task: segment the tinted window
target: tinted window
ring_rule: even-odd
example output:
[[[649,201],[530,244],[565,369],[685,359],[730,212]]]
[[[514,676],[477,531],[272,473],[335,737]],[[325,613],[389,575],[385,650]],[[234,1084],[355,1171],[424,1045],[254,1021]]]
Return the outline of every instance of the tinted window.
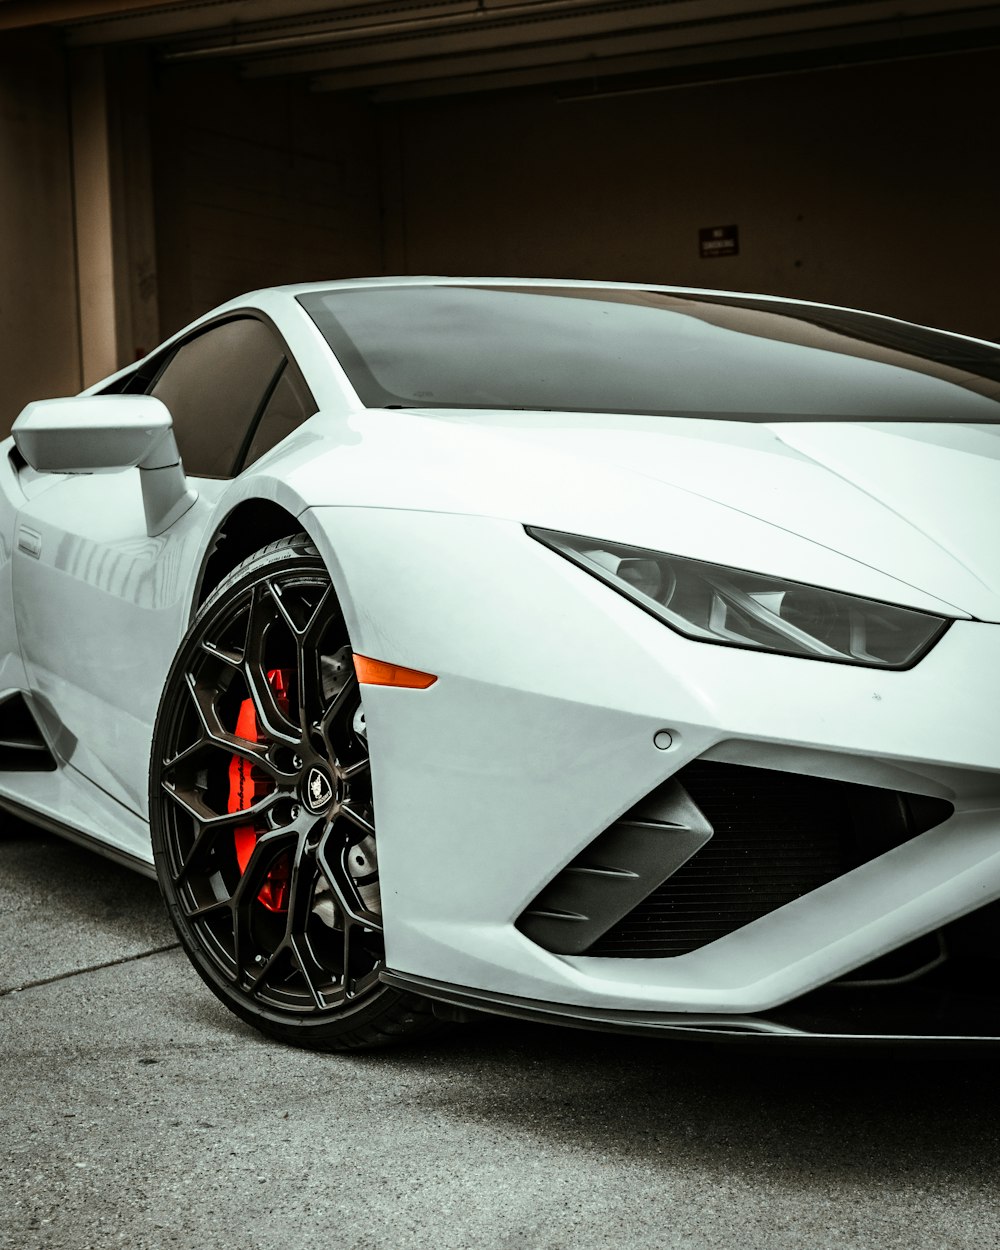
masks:
[[[283,360],[283,349],[272,331],[263,323],[249,318],[220,324],[182,345],[169,361],[150,393],[164,402],[171,411],[176,437],[186,471],[198,476],[223,477],[231,475],[238,452]]]
[[[1000,422],[1000,350],[869,314],[736,297],[592,287],[453,286],[441,285],[330,290],[299,297],[337,355],[366,406],[485,408],[630,413],[758,420],[846,419]]]
[[[244,461],[244,466],[250,465],[275,446],[317,410],[315,402],[299,372],[293,364],[286,363],[267,403],[252,437],[249,449]]]

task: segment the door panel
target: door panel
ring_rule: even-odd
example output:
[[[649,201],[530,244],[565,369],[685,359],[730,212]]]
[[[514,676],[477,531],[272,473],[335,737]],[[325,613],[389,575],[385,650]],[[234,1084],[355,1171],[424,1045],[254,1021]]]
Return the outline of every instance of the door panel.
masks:
[[[199,483],[199,500],[185,516],[160,537],[147,537],[137,469],[118,474],[70,476],[21,507],[12,559],[14,618],[30,688],[64,759],[141,816],[147,813],[146,779],[152,726],[166,671],[186,627],[200,541],[222,483]]]
[[[148,537],[138,468],[106,474],[57,475],[48,489],[26,498],[19,511],[11,561],[15,630],[31,691],[61,758],[141,816],[146,816],[149,745],[165,675],[187,624],[202,540],[219,498],[239,456],[285,365],[284,349],[270,327],[248,315],[212,324],[173,350],[149,391],[169,406],[181,456],[200,497],[164,534]]]
[[[17,637],[31,690],[62,758],[135,812],[146,816],[148,759],[153,724],[166,673],[187,624],[202,537],[221,494],[235,464],[285,365],[282,345],[271,329],[258,319],[243,316],[212,324],[173,350],[149,391],[170,407],[180,454],[199,496],[193,507],[162,535],[147,536],[139,469],[107,474],[60,476],[53,487],[25,501],[19,512],[12,561],[12,583]],[[142,372],[132,382],[146,384]]]

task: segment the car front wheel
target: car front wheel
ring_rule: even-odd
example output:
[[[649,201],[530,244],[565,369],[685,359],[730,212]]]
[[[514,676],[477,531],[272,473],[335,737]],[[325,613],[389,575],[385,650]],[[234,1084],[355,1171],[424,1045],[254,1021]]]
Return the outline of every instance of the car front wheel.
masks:
[[[167,679],[154,733],[150,783],[150,816],[153,851],[160,886],[182,945],[209,988],[237,1015],[280,1041],[327,1050],[377,1046],[434,1028],[429,1004],[381,983],[384,951],[374,807],[365,716],[344,621],[326,567],[305,534],[270,544],[240,564],[205,602],[184,640]]]

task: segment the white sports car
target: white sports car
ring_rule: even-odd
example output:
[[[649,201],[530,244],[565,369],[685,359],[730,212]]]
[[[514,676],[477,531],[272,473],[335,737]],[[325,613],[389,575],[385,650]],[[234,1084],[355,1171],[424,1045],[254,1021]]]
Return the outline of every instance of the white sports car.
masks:
[[[690,1035],[1000,1037],[1000,348],[975,340],[850,310],[774,298],[610,283],[391,278],[269,289],[229,302],[82,396],[29,404],[0,457],[0,805],[157,876],[181,942],[207,986],[240,1017],[282,1040],[322,1048],[369,1047],[481,1010],[592,1027]]]

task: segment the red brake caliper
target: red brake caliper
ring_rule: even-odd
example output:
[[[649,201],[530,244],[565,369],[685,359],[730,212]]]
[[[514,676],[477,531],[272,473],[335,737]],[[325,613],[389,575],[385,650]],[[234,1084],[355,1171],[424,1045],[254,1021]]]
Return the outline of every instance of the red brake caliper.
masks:
[[[249,761],[234,754],[229,765],[229,785],[228,813],[246,810],[273,789],[273,782]],[[273,912],[287,911],[290,861],[288,854],[283,853],[274,861],[256,898],[265,908]],[[245,872],[257,840],[257,832],[254,824],[238,825],[234,831],[236,857],[241,873]],[[247,698],[240,706],[235,732],[236,736],[251,743],[260,741],[256,713],[252,699]],[[288,682],[292,675],[289,670],[277,669],[267,672],[268,681],[274,691],[276,704],[282,713],[288,714]]]

